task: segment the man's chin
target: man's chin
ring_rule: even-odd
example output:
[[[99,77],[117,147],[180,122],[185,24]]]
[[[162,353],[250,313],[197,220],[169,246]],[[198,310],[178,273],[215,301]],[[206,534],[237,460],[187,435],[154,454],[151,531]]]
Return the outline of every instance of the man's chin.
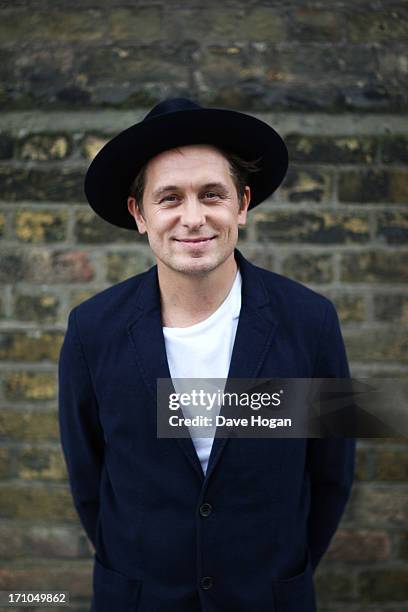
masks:
[[[206,274],[217,268],[220,263],[211,259],[201,256],[203,257],[190,257],[184,261],[180,261],[174,262],[173,269],[174,269],[182,273],[188,274],[193,276],[197,276]]]
[[[179,267],[179,272],[192,276],[202,276],[207,274],[214,270],[217,266],[202,262],[203,263],[192,265],[185,264],[187,265]]]

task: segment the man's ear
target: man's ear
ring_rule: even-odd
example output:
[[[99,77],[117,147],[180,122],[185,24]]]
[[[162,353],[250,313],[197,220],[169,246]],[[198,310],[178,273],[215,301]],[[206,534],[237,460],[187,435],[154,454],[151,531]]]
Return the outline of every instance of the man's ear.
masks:
[[[130,214],[134,217],[139,233],[142,234],[146,233],[147,229],[146,228],[145,220],[140,210],[135,198],[130,195],[127,200],[127,206]]]
[[[243,226],[246,224],[248,207],[250,203],[251,196],[250,187],[245,185],[244,192],[240,205],[240,209],[238,213],[238,224],[239,226]]]

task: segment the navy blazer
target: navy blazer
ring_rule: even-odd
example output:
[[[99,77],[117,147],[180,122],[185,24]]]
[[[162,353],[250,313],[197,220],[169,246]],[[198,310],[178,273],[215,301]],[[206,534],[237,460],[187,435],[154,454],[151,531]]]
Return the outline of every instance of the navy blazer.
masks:
[[[336,530],[350,494],[354,474],[355,438],[215,438],[205,478],[191,438],[157,438],[156,378],[170,378],[162,329],[157,265],[102,291],[72,309],[59,360],[59,419],[61,440],[74,503],[84,528],[94,547],[92,612],[236,612],[316,612],[313,573]],[[251,264],[236,248],[234,254],[242,276],[242,303],[229,372],[229,378],[310,377],[349,377],[347,359],[336,310],[330,300],[293,280]]]

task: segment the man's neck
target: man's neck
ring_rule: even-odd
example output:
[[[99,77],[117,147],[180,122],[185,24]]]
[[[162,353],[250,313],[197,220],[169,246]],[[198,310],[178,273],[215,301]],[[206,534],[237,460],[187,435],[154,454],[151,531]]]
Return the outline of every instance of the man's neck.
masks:
[[[162,325],[168,327],[187,327],[203,321],[216,311],[230,292],[237,273],[237,265],[233,254],[219,267],[205,275],[189,275],[180,273],[158,265],[158,278],[160,290]]]

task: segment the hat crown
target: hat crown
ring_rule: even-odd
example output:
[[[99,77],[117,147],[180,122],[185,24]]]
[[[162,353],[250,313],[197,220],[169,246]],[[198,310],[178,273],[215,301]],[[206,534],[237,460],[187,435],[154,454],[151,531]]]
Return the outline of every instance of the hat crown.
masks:
[[[175,98],[166,99],[157,104],[145,117],[144,120],[150,119],[161,115],[173,112],[181,111],[198,109],[202,108],[200,105],[186,98],[179,97]]]

